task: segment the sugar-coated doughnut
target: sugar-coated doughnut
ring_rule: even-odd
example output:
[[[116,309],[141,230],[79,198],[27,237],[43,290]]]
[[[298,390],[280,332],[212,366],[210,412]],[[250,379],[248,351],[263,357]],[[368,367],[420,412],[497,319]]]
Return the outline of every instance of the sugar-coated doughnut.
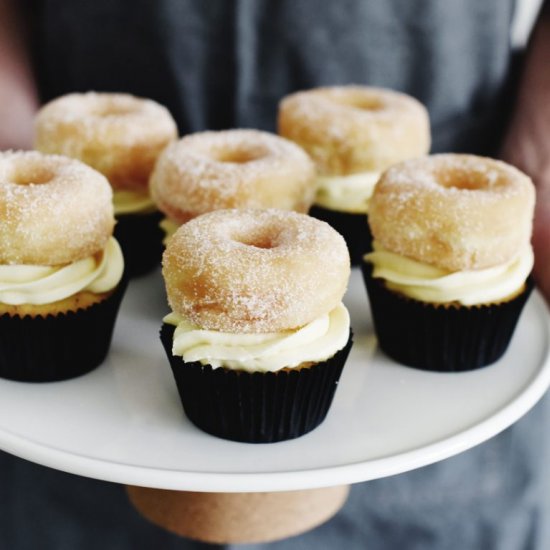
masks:
[[[35,122],[35,148],[45,153],[60,154],[79,159],[104,174],[115,189],[146,190],[150,174],[157,158],[166,145],[177,137],[177,129],[174,121],[167,109],[154,101],[120,93],[103,93],[89,92],[84,94],[72,93],[53,100],[40,109]]]
[[[261,210],[232,210],[217,211],[200,216],[181,226],[168,243],[163,259],[163,270],[169,302],[173,311],[205,329],[244,333],[274,332],[302,326],[331,310],[339,304],[346,289],[350,268],[349,255],[343,238],[327,224],[303,214],[273,209]]]
[[[430,146],[429,118],[425,107],[415,99],[405,94],[385,89],[365,86],[336,86],[320,88],[294,93],[284,98],[279,104],[278,130],[279,134],[297,143],[311,155],[322,175],[346,175],[362,172],[384,170],[396,162],[426,154]]]
[[[79,161],[56,155],[45,155],[38,152],[0,152],[0,253],[0,264],[60,265],[73,262],[90,256],[103,249],[112,233],[114,225],[111,187],[104,176]]]
[[[203,132],[190,135],[171,145],[161,154],[151,177],[151,194],[159,209],[172,220],[180,224],[201,214],[214,210],[232,208],[275,208],[307,212],[313,201],[316,188],[316,175],[314,165],[306,153],[293,143],[270,133],[254,130],[239,129],[215,132]]]
[[[415,260],[452,271],[460,271],[482,269],[510,261],[530,242],[535,195],[533,183],[525,174],[501,161],[471,155],[441,154],[407,161],[396,165],[385,172],[376,186],[370,205],[369,222],[375,240],[388,250]]]

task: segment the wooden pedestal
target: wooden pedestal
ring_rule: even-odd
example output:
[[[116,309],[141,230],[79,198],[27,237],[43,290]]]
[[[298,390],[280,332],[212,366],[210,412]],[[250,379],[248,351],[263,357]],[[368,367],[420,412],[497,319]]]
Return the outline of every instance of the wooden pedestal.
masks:
[[[338,512],[345,502],[349,492],[349,486],[341,486],[322,489],[268,493],[213,493],[185,492],[147,488],[127,485],[127,491],[131,502],[143,516],[164,529],[185,537],[211,543],[240,543],[267,542],[300,534],[325,522]]]

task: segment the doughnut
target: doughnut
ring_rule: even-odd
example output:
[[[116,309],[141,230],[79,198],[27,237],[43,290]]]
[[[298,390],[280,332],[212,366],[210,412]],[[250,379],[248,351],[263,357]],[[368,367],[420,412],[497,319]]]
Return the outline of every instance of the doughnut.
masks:
[[[181,226],[168,243],[163,258],[163,271],[169,303],[174,312],[205,329],[237,333],[262,333],[293,329],[305,325],[338,305],[346,289],[350,268],[349,255],[343,238],[327,224],[303,214],[273,209],[259,210],[232,210],[215,211],[198,217]]]
[[[316,189],[316,173],[313,163],[302,149],[293,143],[270,133],[254,130],[241,129],[215,132],[203,132],[190,135],[171,145],[161,154],[151,177],[150,186],[151,194],[158,207],[170,219],[180,224],[201,214],[214,210],[232,208],[276,208],[307,213],[313,201]]]
[[[426,154],[430,146],[430,131],[428,114],[424,106],[413,98],[405,94],[380,88],[361,86],[338,86],[313,89],[288,95],[279,104],[278,133],[301,146],[314,160],[321,175],[344,175],[372,171],[382,171],[397,162]]]
[[[511,166],[493,159],[461,154],[441,154],[411,160],[395,165],[383,174],[375,189],[370,205],[369,222],[375,241],[388,250],[415,260],[451,271],[478,270],[501,264],[514,258],[530,241],[535,195],[533,183],[527,176]]]
[[[60,154],[78,159],[105,175],[115,190],[147,190],[149,177],[159,153],[177,137],[177,129],[174,121],[166,108],[151,100],[139,98],[126,94],[88,92],[68,94],[52,101],[40,109],[35,121],[35,149],[45,153]]]
[[[0,260],[0,264],[25,264],[51,266],[70,263],[91,256],[104,248],[113,231],[114,221],[112,202],[112,191],[105,177],[77,160],[55,155],[47,155],[37,152],[0,152]]]

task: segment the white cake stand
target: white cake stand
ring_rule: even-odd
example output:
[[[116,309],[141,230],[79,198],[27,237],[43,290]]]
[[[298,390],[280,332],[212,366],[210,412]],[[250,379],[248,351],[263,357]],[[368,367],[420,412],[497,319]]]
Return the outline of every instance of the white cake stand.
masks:
[[[359,271],[354,271],[345,300],[351,314],[356,340],[327,418],[319,428],[297,440],[258,445],[225,441],[201,432],[185,418],[168,363],[158,337],[161,320],[167,309],[160,273],[132,282],[122,306],[110,355],[103,366],[83,377],[65,382],[32,384],[0,380],[0,448],[20,457],[67,472],[128,485],[129,499],[146,518],[178,534],[208,542],[231,543],[269,541],[297,534],[328,520],[346,500],[348,484],[396,474],[447,458],[480,443],[514,423],[540,399],[550,384],[550,326],[547,308],[538,293],[529,300],[507,354],[497,363],[481,370],[458,374],[429,373],[401,366],[385,357],[377,348],[365,292]]]
[[[429,373],[401,366],[388,359],[377,349],[366,295],[359,272],[354,270],[346,298],[356,336],[355,343],[326,421],[311,433],[293,441],[258,445],[229,442],[203,433],[187,421],[181,408],[175,384],[158,337],[161,319],[167,308],[159,272],[132,282],[122,307],[109,357],[100,368],[78,379],[41,385],[0,380],[0,448],[28,460],[71,473],[126,484],[183,491],[220,492],[296,491],[352,483],[400,473],[450,457],[490,438],[519,419],[540,399],[550,384],[549,337],[549,315],[542,299],[536,292],[528,302],[508,352],[497,364],[480,370],[458,374]]]

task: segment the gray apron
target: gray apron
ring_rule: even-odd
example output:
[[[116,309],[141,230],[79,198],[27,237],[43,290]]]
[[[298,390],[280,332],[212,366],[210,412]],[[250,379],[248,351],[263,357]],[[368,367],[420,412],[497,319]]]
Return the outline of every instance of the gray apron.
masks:
[[[171,108],[182,134],[198,130],[245,127],[274,130],[278,100],[288,92],[320,85],[359,83],[390,87],[410,93],[428,106],[433,126],[433,151],[462,151],[494,155],[506,123],[513,84],[509,32],[513,9],[513,0],[332,0],[92,0],[86,1],[24,0],[38,84],[43,101],[71,91],[125,91],[155,99]],[[325,548],[384,550],[517,550],[548,549],[550,544],[544,525],[548,523],[548,468],[547,405],[545,401],[514,426],[488,442],[449,460],[405,474],[355,485],[347,504],[332,521],[306,534],[269,545],[252,545],[249,549],[295,550]],[[121,486],[61,473],[0,454],[0,548],[14,550],[111,550],[212,548],[206,545],[177,538],[143,521],[129,505]]]

